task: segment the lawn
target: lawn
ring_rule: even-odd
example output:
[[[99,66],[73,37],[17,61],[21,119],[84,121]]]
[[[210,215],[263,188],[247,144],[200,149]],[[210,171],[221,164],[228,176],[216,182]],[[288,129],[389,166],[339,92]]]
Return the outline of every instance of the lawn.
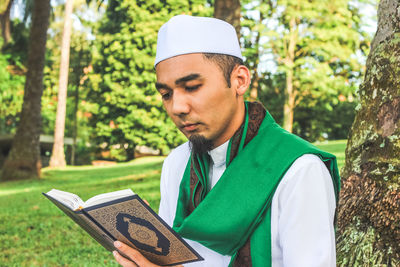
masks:
[[[346,144],[347,140],[336,140],[334,141],[329,141],[314,143],[317,147],[325,151],[329,152],[333,154],[337,157],[338,167],[340,172],[345,162],[345,152]]]
[[[43,169],[43,179],[32,181],[0,182],[0,266],[117,266],[111,254],[90,237],[41,194],[54,188],[75,193],[84,200],[101,193],[130,188],[148,201],[151,207],[157,211],[160,197],[159,190],[159,180],[163,157],[150,157],[138,159],[128,163],[123,163],[106,167],[69,167],[57,170]],[[339,169],[344,164],[344,157],[345,141],[335,141],[315,144],[321,148],[334,154],[338,157]]]

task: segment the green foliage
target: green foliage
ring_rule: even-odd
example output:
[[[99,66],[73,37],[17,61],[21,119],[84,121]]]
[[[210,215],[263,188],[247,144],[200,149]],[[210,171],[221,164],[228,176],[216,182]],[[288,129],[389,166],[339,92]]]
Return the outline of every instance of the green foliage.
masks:
[[[27,58],[29,32],[24,23],[18,20],[11,21],[11,27],[12,41],[3,48],[0,54],[0,134],[11,134],[15,132],[19,118],[19,114],[22,108],[24,92],[25,76],[26,70],[25,66]],[[0,47],[3,47],[3,41],[0,36]]]
[[[105,150],[110,153],[102,156],[119,161],[131,159],[136,145],[146,145],[165,153],[185,140],[163,110],[160,98],[154,86],[155,79],[154,62],[157,32],[160,26],[172,16],[178,14],[212,16],[213,1],[200,0],[186,1],[182,0],[120,1],[113,0],[100,4],[87,5],[85,0],[75,0],[74,5],[74,28],[71,41],[70,66],[65,136],[70,137],[74,135],[75,119],[77,124],[78,149],[87,162],[91,158],[88,153],[92,150]],[[367,52],[368,39],[360,29],[363,23],[358,7],[344,0],[326,1],[322,4],[314,1],[301,1],[302,5],[297,7],[293,1],[277,1],[247,0],[242,2],[242,43],[247,63],[253,74],[258,73],[260,77],[258,84],[259,98],[280,124],[283,119],[282,108],[285,100],[286,74],[287,66],[282,61],[288,40],[288,20],[292,17],[299,18],[299,40],[296,47],[297,52],[293,67],[295,71],[295,86],[298,91],[295,115],[294,132],[311,141],[325,139],[346,138],[348,128],[354,116],[352,109],[357,101],[351,102],[362,73],[362,54]],[[11,133],[15,131],[23,99],[23,88],[29,30],[24,22],[15,19],[12,23],[13,42],[8,45],[0,56],[0,133]],[[54,130],[57,99],[61,36],[63,23],[63,4],[54,4],[48,38],[42,102],[42,133],[52,135]],[[259,43],[255,42],[260,33]],[[339,101],[339,97],[347,99]]]
[[[284,90],[287,86],[286,79],[289,72],[293,71],[293,85],[295,92],[295,115],[294,132],[299,134],[311,141],[327,138],[331,139],[347,137],[348,126],[354,117],[354,113],[348,108],[356,105],[354,101],[357,88],[363,75],[363,67],[370,37],[360,28],[363,24],[361,11],[354,5],[354,1],[343,0],[305,1],[271,1],[255,0],[244,3],[243,40],[246,49],[244,54],[249,61],[248,65],[262,77],[258,85],[259,98],[271,111],[278,121],[282,123],[283,117],[283,105],[288,98]],[[341,133],[337,131],[338,111],[347,117],[340,118],[343,122],[346,131]],[[257,52],[261,55],[260,64],[256,64],[254,56]],[[290,44],[294,44],[294,55],[289,54]],[[260,42],[256,43],[256,33],[261,35]],[[330,126],[328,121],[335,121]],[[342,103],[345,98],[346,105]]]
[[[71,35],[70,52],[70,70],[68,78],[68,90],[65,132],[65,137],[73,137],[75,133],[75,123],[77,128],[76,133],[78,141],[77,143],[76,164],[88,163],[92,157],[88,154],[92,152],[88,144],[93,131],[88,124],[88,120],[92,115],[93,105],[86,100],[87,95],[91,88],[87,85],[88,73],[90,72],[91,66],[93,43],[93,33],[95,29],[96,23],[92,21],[88,14],[93,14],[90,16],[100,16],[95,3],[88,6],[84,0],[74,1],[73,31]],[[42,99],[42,110],[43,122],[42,133],[50,135],[54,135],[54,130],[57,107],[58,88],[61,51],[60,49],[62,36],[63,26],[64,4],[53,6],[53,12],[54,16],[50,24],[50,35],[47,41],[47,47],[46,64],[44,72],[44,84],[45,86]]]
[[[29,34],[29,29],[26,24],[18,19],[14,19],[16,20],[11,21],[11,30],[12,38],[11,42],[6,45],[2,50],[3,53],[12,55],[9,59],[9,63],[12,65],[26,65],[27,61],[28,50]]]
[[[308,106],[302,105],[295,108],[295,120],[293,132],[298,135],[308,140],[313,141],[331,139],[329,140],[345,139],[348,137],[348,133],[352,125],[354,119],[355,113],[356,102],[343,101],[335,104],[329,103],[329,106],[325,106],[325,103],[318,103],[314,106]]]
[[[170,120],[162,107],[161,99],[154,85],[156,80],[154,66],[154,62],[158,29],[172,16],[183,13],[198,15],[205,15],[210,13],[204,6],[204,1],[189,1],[179,0],[161,1],[157,0],[147,1],[113,1],[108,2],[106,13],[99,29],[96,41],[96,50],[94,54],[94,72],[90,78],[93,89],[88,95],[90,102],[96,105],[91,122],[96,131],[96,140],[98,144],[104,144],[106,149],[113,150],[114,155],[120,155],[116,158],[121,160],[126,151],[125,159],[131,159],[134,148],[139,145],[145,145],[156,149],[160,149],[161,153],[166,153],[173,147],[184,141],[184,137],[176,128]]]
[[[351,93],[348,98],[341,94],[335,98],[329,99],[319,98],[315,99],[311,98],[304,98],[301,104],[296,107],[294,111],[294,118],[293,133],[303,138],[312,142],[316,141],[346,139],[349,131],[354,119],[355,113],[355,108],[358,102],[353,97]],[[283,118],[283,111],[282,107],[284,103],[284,97],[285,77],[283,73],[274,74],[268,73],[260,82],[259,98],[273,116],[277,123],[282,124]]]
[[[13,55],[9,53],[1,53],[0,56],[0,124],[0,134],[4,134],[13,132],[15,130],[17,118],[18,115],[21,110],[23,101],[24,89],[25,78],[23,74],[23,67],[17,60],[16,65],[9,64]],[[2,45],[2,40],[0,37],[0,48]]]

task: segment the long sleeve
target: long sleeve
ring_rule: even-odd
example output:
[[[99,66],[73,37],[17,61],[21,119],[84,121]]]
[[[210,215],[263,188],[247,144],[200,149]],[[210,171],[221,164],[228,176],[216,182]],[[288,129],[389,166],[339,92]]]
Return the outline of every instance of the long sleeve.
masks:
[[[294,267],[298,266],[311,267],[325,267],[336,266],[335,240],[334,227],[334,217],[336,204],[333,186],[330,174],[322,161],[316,155],[304,155],[295,161],[289,169],[283,178],[275,193],[272,204],[271,217],[272,257],[273,267],[287,266]]]
[[[168,188],[166,184],[166,176],[168,172],[168,163],[167,165],[165,160],[162,168],[160,184],[160,189],[161,199],[160,201],[158,214],[168,225],[172,225],[173,221],[173,214],[170,209],[170,207],[167,201],[171,198],[168,196]]]
[[[172,226],[175,215],[177,202],[179,194],[179,186],[182,179],[185,168],[190,155],[188,143],[184,143],[172,151],[169,156],[165,160],[162,169],[160,185],[160,191],[161,197],[159,209],[159,214],[161,218],[166,221],[168,225]]]

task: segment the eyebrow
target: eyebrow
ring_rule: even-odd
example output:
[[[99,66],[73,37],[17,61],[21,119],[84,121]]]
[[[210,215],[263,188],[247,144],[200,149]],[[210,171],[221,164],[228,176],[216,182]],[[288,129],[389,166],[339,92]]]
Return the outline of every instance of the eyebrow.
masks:
[[[171,90],[171,88],[167,85],[163,83],[156,82],[155,86],[158,91],[160,91],[162,89],[166,89]]]
[[[186,76],[180,78],[175,81],[175,84],[178,85],[182,83],[183,83],[193,80],[200,78],[200,74],[196,73],[192,73],[194,74],[190,74]]]
[[[201,75],[197,73],[194,73],[187,75],[176,80],[175,83],[177,85],[193,80],[198,79],[202,76]],[[171,90],[171,89],[167,84],[156,82],[155,86],[158,91],[162,89],[166,89]]]

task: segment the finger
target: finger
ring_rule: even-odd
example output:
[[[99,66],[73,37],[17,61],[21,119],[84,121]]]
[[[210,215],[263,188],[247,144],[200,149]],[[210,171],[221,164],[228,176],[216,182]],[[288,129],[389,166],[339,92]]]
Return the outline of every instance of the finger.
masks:
[[[124,267],[138,267],[138,265],[137,265],[133,262],[127,259],[121,255],[116,251],[113,251],[114,258],[115,258],[118,263]]]
[[[152,263],[143,256],[140,252],[135,249],[134,249],[119,241],[115,241],[113,245],[126,255],[138,265],[138,266],[143,267],[155,267],[158,266]]]
[[[149,206],[150,206],[148,201],[145,199],[143,199],[144,202]]]

